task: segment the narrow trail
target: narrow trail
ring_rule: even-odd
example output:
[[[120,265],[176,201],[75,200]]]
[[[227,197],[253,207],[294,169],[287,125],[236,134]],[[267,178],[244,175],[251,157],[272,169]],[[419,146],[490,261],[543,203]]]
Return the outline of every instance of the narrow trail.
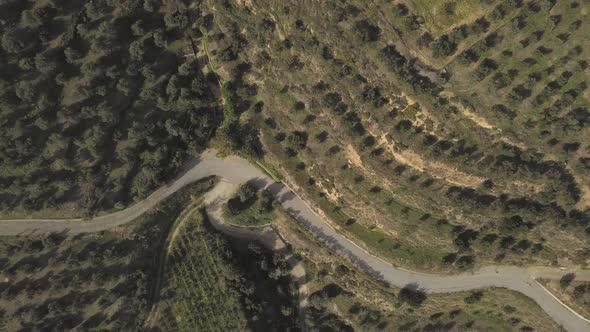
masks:
[[[546,267],[488,266],[473,272],[454,275],[439,275],[410,271],[395,266],[369,253],[338,232],[285,184],[275,182],[262,171],[242,158],[231,156],[224,159],[217,157],[215,150],[208,150],[186,168],[184,173],[171,183],[157,190],[144,200],[129,208],[112,214],[101,216],[89,221],[77,219],[53,220],[16,220],[0,221],[0,235],[25,235],[33,233],[46,233],[59,232],[82,233],[99,231],[115,227],[131,221],[187,184],[208,176],[216,175],[222,178],[222,183],[238,185],[249,181],[259,188],[266,188],[288,213],[331,249],[349,260],[358,267],[375,278],[381,280],[397,287],[413,284],[429,293],[442,293],[496,287],[501,287],[517,291],[531,298],[557,322],[569,331],[575,332],[590,331],[590,321],[586,319],[562,303],[534,280],[538,278],[556,279],[567,273],[575,273],[577,280],[590,280],[590,270],[561,269]],[[217,187],[206,198],[208,208],[207,213],[212,220],[216,220],[215,207],[219,208],[223,191]],[[253,230],[232,228],[226,233],[245,236]],[[266,233],[257,235],[260,241],[270,236]]]

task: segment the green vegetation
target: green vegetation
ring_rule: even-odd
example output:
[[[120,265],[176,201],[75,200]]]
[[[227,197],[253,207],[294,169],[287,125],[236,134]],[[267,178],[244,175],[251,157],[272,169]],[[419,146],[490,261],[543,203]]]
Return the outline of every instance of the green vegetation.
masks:
[[[510,20],[522,22],[523,18],[517,14],[525,9],[525,0],[506,0],[502,1],[490,0],[465,0],[461,1],[449,0],[438,1],[424,0],[409,0],[399,2],[395,4],[385,4],[386,9],[400,23],[396,24],[399,37],[403,39],[408,47],[419,51],[419,57],[423,64],[442,70],[462,50],[485,38],[488,42],[493,39],[493,31],[511,23],[520,24]],[[541,2],[529,1],[528,6],[537,6]]]
[[[381,301],[388,299],[394,303],[393,308],[384,309],[377,304],[365,301],[350,288],[342,288],[336,284],[328,284],[312,294],[310,301],[312,305],[311,311],[324,327],[330,327],[335,331],[354,331],[358,330],[367,331],[406,330],[450,330],[454,329],[463,330],[502,330],[506,331],[519,330],[527,331],[536,330],[549,330],[556,328],[543,314],[537,306],[528,299],[502,289],[480,292],[474,297],[472,293],[462,293],[444,297],[436,296],[431,299],[426,299],[418,306],[412,303],[406,303],[402,291],[395,297],[395,292],[391,291]],[[330,276],[325,279],[337,279],[337,277]],[[347,327],[344,322],[349,322]],[[542,322],[534,319],[542,319]]]
[[[7,3],[2,13],[2,88],[0,118],[4,120],[0,172],[0,208],[4,215],[14,217],[43,209],[49,215],[79,214],[89,217],[99,210],[122,209],[176,176],[183,162],[201,152],[215,135],[214,145],[226,153],[235,152],[263,160],[263,164],[297,187],[362,244],[394,262],[426,270],[463,270],[490,263],[553,265],[562,256],[584,265],[590,227],[588,119],[586,21],[575,14],[589,11],[588,4],[575,1],[383,1],[306,1],[281,7],[267,0],[257,3],[197,3],[104,0],[75,5],[60,1]],[[257,200],[244,205],[236,224],[262,224],[272,219],[272,214],[262,213]]]
[[[251,226],[259,226],[271,224],[276,217],[275,209],[277,204],[270,193],[264,189],[258,190],[250,183],[244,183],[239,189],[235,196],[229,200],[224,210],[224,217],[226,221],[234,225]]]
[[[421,290],[409,285],[401,289],[392,288],[377,282],[351,265],[339,256],[335,255],[294,220],[287,218],[279,221],[275,226],[288,241],[297,245],[299,254],[305,266],[308,291],[308,305],[305,318],[308,329],[315,331],[353,331],[456,330],[548,331],[559,330],[558,326],[531,300],[517,293],[502,289],[444,294],[424,294]]]
[[[553,265],[563,256],[585,267],[585,254],[590,247],[586,233],[590,232],[589,185],[584,166],[590,151],[583,138],[588,135],[584,112],[587,107],[585,61],[587,42],[581,35],[587,23],[572,13],[589,10],[584,2],[512,1],[384,1],[312,2],[280,7],[268,0],[255,4],[226,4],[211,10],[206,4],[200,7],[214,18],[207,33],[209,51],[224,81],[242,79],[243,85],[255,89],[250,103],[261,106],[243,111],[240,122],[260,125],[265,164],[274,164],[284,178],[360,244],[396,264],[426,270],[468,270],[484,264],[530,264]],[[433,27],[423,19],[437,15],[446,9],[445,31]],[[429,28],[442,34],[423,37]],[[541,121],[545,113],[554,117]],[[229,48],[233,57],[224,56]],[[253,28],[240,31],[241,25]]]
[[[3,5],[1,13],[2,30],[0,56],[2,64],[0,84],[1,157],[0,166],[0,209],[15,209],[34,210],[59,207],[63,203],[76,201],[82,214],[89,216],[98,210],[122,207],[144,197],[154,189],[177,175],[184,161],[199,154],[205,147],[221,120],[216,94],[198,58],[189,54],[196,52],[192,38],[199,34],[191,28],[191,22],[202,19],[196,11],[187,9],[174,2],[110,1],[74,2],[66,1],[18,1]]]
[[[590,283],[576,280],[574,274],[567,274],[560,280],[553,280],[541,279],[537,281],[540,283],[567,305],[581,315],[586,318],[590,317]]]
[[[176,176],[184,163],[212,144],[224,153],[244,154],[283,179],[358,244],[397,265],[427,271],[458,272],[489,264],[554,265],[563,258],[580,267],[589,267],[590,235],[590,96],[588,92],[590,3],[576,0],[449,0],[203,1],[99,0],[87,2],[47,0],[12,2],[0,5],[0,204],[1,215],[90,216],[98,212],[125,208]],[[146,314],[153,275],[165,234],[188,200],[185,191],[180,201],[149,214],[125,231],[70,237],[61,235],[23,240],[7,239],[0,265],[3,275],[0,320],[8,329],[135,329],[128,317],[139,324]],[[280,258],[225,238],[211,230],[198,216],[185,227],[174,244],[159,313],[163,329],[278,329],[295,328],[294,298]],[[395,290],[373,282],[317,246],[299,239],[312,278],[308,327],[319,330],[556,329],[531,301],[502,290],[425,297],[418,289]],[[245,185],[223,211],[229,222],[241,225],[283,224],[268,194]],[[587,286],[566,278],[556,285],[565,300],[583,308]],[[274,299],[268,295],[279,287],[282,295]],[[265,312],[265,301],[276,311]]]
[[[561,176],[566,183],[575,181],[577,185],[569,184],[567,190],[579,206],[587,207],[586,187],[589,183],[575,179],[588,177],[587,169],[583,166],[588,150],[583,143],[588,134],[587,123],[589,118],[587,93],[586,56],[589,44],[584,36],[588,20],[581,20],[576,13],[587,10],[587,6],[573,1],[564,1],[553,5],[549,2],[525,6],[512,24],[498,29],[460,55],[457,60],[452,62],[449,68],[454,74],[448,83],[461,93],[457,95],[475,107],[480,114],[500,128],[510,133],[512,139],[520,142],[542,154],[545,158],[564,162],[570,171]]]
[[[170,260],[166,269],[165,286],[162,291],[158,307],[157,325],[164,331],[209,331],[213,330],[232,331],[284,331],[294,328],[297,323],[297,288],[290,283],[288,265],[281,255],[271,253],[254,243],[246,243],[220,235],[207,224],[205,213],[191,217],[182,227],[178,236],[174,241],[170,253]]]
[[[229,331],[253,330],[262,331],[293,329],[297,324],[298,304],[297,289],[291,282],[288,265],[283,256],[268,251],[257,244],[228,238],[218,233],[208,225],[203,213],[189,216],[188,222],[182,225],[171,247],[170,256],[163,275],[164,285],[159,296],[154,294],[161,254],[173,224],[187,206],[198,204],[199,196],[211,189],[216,182],[215,178],[208,178],[187,187],[176,193],[158,206],[130,224],[97,234],[34,236],[25,238],[1,237],[0,249],[4,258],[0,259],[0,329],[10,331],[24,329],[46,329],[50,330],[91,329],[142,330],[155,298],[159,299],[155,324],[163,330],[193,331],[195,327],[206,329],[214,325]]]
[[[418,17],[418,20],[424,24],[431,33],[438,35],[448,31],[451,28],[460,24],[469,23],[474,20],[493,4],[500,2],[495,0],[463,0],[459,1],[455,0],[411,0],[409,2],[411,7]]]
[[[68,330],[72,329],[89,330],[140,330],[150,308],[153,286],[161,252],[170,227],[186,205],[210,189],[216,182],[214,177],[197,182],[176,193],[158,206],[128,225],[95,234],[70,235],[59,233],[48,236],[33,235],[26,237],[0,237],[0,330],[6,331],[31,330]]]

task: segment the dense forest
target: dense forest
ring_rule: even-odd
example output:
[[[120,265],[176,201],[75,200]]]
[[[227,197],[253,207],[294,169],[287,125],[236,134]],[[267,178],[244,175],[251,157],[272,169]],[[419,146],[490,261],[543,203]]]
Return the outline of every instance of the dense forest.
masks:
[[[88,216],[98,209],[119,208],[145,196],[153,189],[176,175],[183,162],[202,151],[223,118],[212,87],[217,82],[205,74],[192,37],[201,34],[193,22],[203,20],[199,12],[175,2],[143,1],[86,1],[51,0],[47,1],[18,1],[3,5],[0,14],[1,49],[0,58],[0,209],[36,210],[55,206],[68,201],[77,201],[84,214]]]

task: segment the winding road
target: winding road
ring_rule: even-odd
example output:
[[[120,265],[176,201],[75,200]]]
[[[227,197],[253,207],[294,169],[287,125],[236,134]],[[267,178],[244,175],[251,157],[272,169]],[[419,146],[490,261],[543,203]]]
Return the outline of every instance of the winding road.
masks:
[[[244,159],[234,156],[219,158],[214,150],[207,150],[201,157],[193,161],[176,180],[157,190],[144,200],[124,210],[85,221],[80,219],[42,220],[21,219],[0,221],[0,235],[8,235],[12,236],[56,232],[83,233],[105,230],[130,222],[187,184],[208,176],[215,175],[221,177],[223,182],[235,185],[250,181],[260,188],[266,188],[296,220],[334,251],[345,257],[361,269],[376,278],[398,287],[414,285],[429,293],[442,293],[494,287],[502,287],[520,292],[532,299],[559,324],[569,331],[574,332],[590,331],[590,321],[579,315],[562,303],[535,281],[536,277],[554,279],[571,272],[575,273],[577,280],[590,280],[590,271],[561,270],[556,268],[541,267],[489,266],[470,273],[455,275],[436,275],[410,271],[396,267],[361,248],[338,232],[295,193],[284,184],[275,182],[262,171]],[[213,193],[226,191],[214,189]],[[213,198],[209,195],[209,203]]]
[[[303,332],[307,331],[305,324],[305,317],[306,311],[308,290],[304,265],[301,261],[295,258],[287,247],[287,244],[272,227],[268,226],[252,228],[244,227],[238,227],[225,222],[223,216],[223,206],[235,193],[238,189],[239,185],[232,183],[221,181],[214,188],[205,195],[204,204],[208,219],[211,225],[220,232],[235,238],[256,241],[260,242],[269,249],[275,252],[282,254],[291,268],[290,273],[291,280],[297,283],[298,287],[298,295],[299,325]]]

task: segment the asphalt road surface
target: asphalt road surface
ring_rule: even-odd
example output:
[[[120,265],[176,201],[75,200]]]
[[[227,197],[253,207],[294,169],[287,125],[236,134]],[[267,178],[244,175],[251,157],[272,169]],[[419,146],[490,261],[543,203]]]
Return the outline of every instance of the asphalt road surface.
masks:
[[[455,275],[436,275],[410,271],[396,267],[367,252],[339,233],[295,193],[282,183],[276,183],[262,171],[243,159],[233,156],[222,159],[216,156],[215,151],[209,149],[190,165],[181,176],[169,184],[157,190],[144,200],[124,210],[85,221],[78,219],[46,220],[5,220],[0,222],[0,235],[21,235],[57,232],[82,233],[106,230],[130,222],[187,184],[211,175],[219,176],[223,181],[236,185],[250,181],[260,188],[266,188],[296,220],[306,227],[311,233],[332,249],[375,278],[398,287],[409,285],[419,288],[428,293],[442,293],[496,287],[502,287],[517,291],[531,298],[557,322],[569,331],[575,332],[590,331],[590,322],[563,304],[534,280],[541,277],[554,279],[571,272],[575,273],[577,280],[590,280],[590,271],[562,270],[557,268],[535,267],[528,268],[512,266],[489,266],[470,273]]]

